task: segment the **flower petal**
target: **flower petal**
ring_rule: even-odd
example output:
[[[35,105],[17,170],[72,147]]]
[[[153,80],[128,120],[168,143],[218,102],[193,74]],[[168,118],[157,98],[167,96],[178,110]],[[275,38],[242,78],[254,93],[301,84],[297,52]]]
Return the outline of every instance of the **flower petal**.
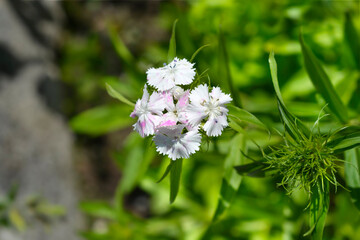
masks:
[[[229,94],[224,94],[219,87],[213,87],[213,88],[209,96],[215,100],[217,100],[219,105],[221,105],[229,103],[233,100],[232,99]]]
[[[189,96],[190,100],[193,105],[200,106],[204,106],[205,103],[209,101],[209,93],[207,84],[202,84],[204,85],[199,85],[199,86],[192,90]]]
[[[221,135],[222,131],[228,124],[226,115],[220,115],[222,116],[214,117],[210,117],[204,125],[203,128],[208,136],[217,136]]]
[[[160,91],[165,91],[170,89],[174,87],[175,85],[174,78],[174,74],[169,74],[169,71],[167,66],[164,67],[155,69],[156,68],[152,68],[148,69],[147,74],[147,80],[148,84],[154,87]]]

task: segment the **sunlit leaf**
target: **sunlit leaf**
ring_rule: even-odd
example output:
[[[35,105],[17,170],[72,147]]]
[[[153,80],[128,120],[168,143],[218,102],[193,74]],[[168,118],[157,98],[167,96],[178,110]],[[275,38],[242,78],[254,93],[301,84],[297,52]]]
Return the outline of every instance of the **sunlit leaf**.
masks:
[[[225,159],[224,164],[224,174],[220,191],[219,199],[218,203],[213,219],[214,222],[218,220],[219,217],[223,214],[226,209],[228,209],[235,195],[239,188],[242,178],[243,177],[236,173],[234,166],[244,163],[245,157],[241,152],[247,153],[246,141],[243,134],[237,134],[232,140],[230,144],[230,148],[229,153]]]
[[[178,20],[176,19],[173,24],[172,33],[170,40],[168,53],[168,57],[167,58],[169,64],[176,56],[176,25]]]
[[[308,74],[318,93],[320,93],[328,105],[330,109],[339,120],[344,123],[348,122],[348,117],[346,108],[342,102],[340,98],[336,92],[329,78],[324,70],[321,65],[319,61],[310,49],[305,43],[303,39],[302,35],[300,35],[300,40],[304,61],[305,67]]]
[[[356,149],[351,149],[346,151],[345,154],[345,165],[344,163],[345,175],[346,186],[350,191],[350,196],[352,200],[352,201],[359,211],[360,209],[360,149],[358,148]]]
[[[11,223],[16,229],[20,231],[24,231],[26,228],[26,224],[24,219],[16,209],[10,209],[9,214],[8,216]]]
[[[117,99],[126,104],[130,106],[135,106],[135,104],[133,103],[122,95],[122,94],[115,90],[110,84],[106,83],[106,87],[108,94],[112,97]]]
[[[85,201],[87,202],[82,202],[79,204],[80,210],[87,214],[94,217],[104,218],[113,220],[116,219],[116,213],[113,209],[111,205],[106,202],[100,201]]]
[[[324,180],[324,183],[317,182],[317,184],[312,187],[310,207],[310,230],[303,236],[311,235],[313,240],[322,240],[323,232],[325,225],[326,217],[329,207],[330,200],[329,191],[329,182],[326,180]]]
[[[75,132],[84,134],[93,135],[99,135],[110,132],[116,130],[122,129],[131,125],[135,121],[129,117],[132,109],[128,106],[124,105],[104,105],[83,112],[71,119],[70,124],[71,127]]]
[[[228,89],[229,89],[234,102],[234,105],[240,108],[242,107],[240,100],[239,95],[235,88],[233,84],[233,80],[231,76],[228,54],[224,37],[224,35],[221,29],[219,31],[219,38],[218,42],[219,46],[218,65],[218,77],[220,77],[226,81]]]
[[[182,168],[182,159],[179,159],[175,160],[172,167],[171,166],[170,175],[170,203],[173,203],[175,200],[179,190],[181,176]]]

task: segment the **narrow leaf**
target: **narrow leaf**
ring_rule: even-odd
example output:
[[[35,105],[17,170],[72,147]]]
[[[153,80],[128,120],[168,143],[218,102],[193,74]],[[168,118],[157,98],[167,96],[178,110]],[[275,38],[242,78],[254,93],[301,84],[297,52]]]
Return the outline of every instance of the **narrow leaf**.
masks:
[[[344,127],[337,131],[333,134],[332,135],[326,145],[331,148],[337,153],[342,152],[348,149],[354,148],[360,145],[360,127],[358,126],[346,126],[348,127]]]
[[[128,105],[134,107],[135,105],[134,103],[127,99],[120,93],[113,88],[110,84],[106,83],[106,89],[108,93],[111,97],[115,98]]]
[[[172,161],[171,159],[170,162],[161,178],[156,182],[159,183],[170,173],[170,169],[171,170],[174,163],[173,159]]]
[[[349,12],[347,12],[346,15],[344,30],[345,30],[345,41],[349,47],[351,51],[353,57],[356,64],[358,70],[359,69],[360,71],[360,39],[357,31],[353,23]]]
[[[298,140],[299,140],[305,137],[309,137],[310,135],[310,130],[298,119],[292,114],[288,111],[282,98],[278,81],[277,72],[277,66],[276,61],[274,57],[274,52],[271,52],[269,58],[269,62],[271,75],[278,103],[278,108],[281,118],[281,119],[285,126],[286,131],[288,132],[293,139]]]
[[[226,80],[227,82],[228,87],[231,93],[232,97],[234,101],[234,105],[240,108],[242,107],[242,105],[239,98],[239,94],[238,93],[233,85],[233,80],[232,80],[230,68],[229,63],[229,59],[225,41],[223,33],[220,27],[219,34],[219,46],[218,67],[218,77]]]
[[[256,177],[264,177],[271,176],[270,172],[268,168],[269,166],[261,162],[254,162],[252,163],[251,163],[243,165],[235,166],[235,171],[236,169],[237,173],[243,176]]]
[[[329,183],[326,179],[324,182],[324,186],[319,182],[312,187],[311,197],[310,210],[310,229],[304,236],[311,234],[313,240],[322,240],[323,232],[325,225],[326,216],[329,208],[330,197],[329,194]]]
[[[8,214],[9,219],[11,223],[17,230],[22,232],[26,230],[26,223],[24,219],[20,214],[18,210],[14,209],[10,209],[10,210]]]
[[[79,205],[81,211],[91,216],[95,217],[104,218],[112,220],[115,220],[116,218],[116,214],[113,209],[107,202],[97,201],[88,201],[84,202],[81,202]]]
[[[346,108],[338,95],[335,90],[329,78],[324,70],[321,65],[319,61],[308,46],[305,43],[301,34],[300,35],[300,42],[304,58],[304,62],[306,70],[308,74],[318,93],[322,94],[321,95],[327,103],[330,109],[334,114],[342,123],[346,123],[348,121],[348,117]]]
[[[268,130],[267,128],[259,119],[249,112],[245,110],[232,105],[229,105],[228,107],[229,111],[229,115],[232,116],[236,117],[238,120],[253,124],[254,125],[263,129]]]
[[[356,149],[351,149],[346,151],[345,154],[345,166],[344,164],[345,172],[345,179],[347,187],[350,191],[350,196],[352,201],[359,211],[360,209],[360,149],[358,148]]]
[[[175,160],[172,167],[171,166],[170,175],[170,203],[173,203],[175,200],[179,190],[180,181],[181,177],[182,167],[182,159],[178,159],[176,160]]]
[[[234,168],[235,165],[243,164],[245,157],[241,152],[247,152],[246,140],[243,134],[237,134],[232,140],[230,144],[230,148],[229,153],[226,158],[224,164],[224,174],[221,187],[220,192],[217,208],[213,218],[213,222],[217,221],[221,215],[225,212],[225,210],[229,208],[234,197],[239,188],[242,178],[243,177],[238,174]]]
[[[173,24],[172,33],[170,40],[168,53],[168,57],[167,58],[169,64],[176,56],[176,25],[178,20],[176,19]]]
[[[200,48],[196,50],[190,59],[190,62],[192,62],[200,51],[205,48],[210,46],[210,44],[207,44],[200,47]]]
[[[134,120],[129,117],[131,110],[130,106],[122,105],[103,105],[83,112],[71,119],[70,124],[71,127],[75,132],[84,134],[93,135],[95,136],[130,126],[134,121]]]

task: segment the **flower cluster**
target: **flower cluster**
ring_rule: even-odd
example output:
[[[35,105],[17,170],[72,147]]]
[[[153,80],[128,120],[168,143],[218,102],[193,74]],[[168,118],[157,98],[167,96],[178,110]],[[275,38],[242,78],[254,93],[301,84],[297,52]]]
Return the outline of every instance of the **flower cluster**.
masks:
[[[175,58],[171,63],[160,68],[150,68],[147,72],[147,84],[157,89],[150,94],[145,83],[142,99],[137,100],[134,111],[129,115],[134,118],[138,118],[137,122],[133,125],[135,130],[143,137],[154,135],[153,139],[159,153],[166,155],[173,160],[180,158],[187,158],[192,154],[199,150],[201,142],[201,135],[198,130],[203,129],[208,136],[219,136],[228,124],[227,119],[228,110],[224,104],[230,103],[232,99],[229,94],[224,94],[219,87],[213,87],[209,93],[209,87],[205,84],[200,85],[193,89],[184,89],[178,85],[188,85],[193,82],[195,75],[195,69],[193,64],[184,59]]]

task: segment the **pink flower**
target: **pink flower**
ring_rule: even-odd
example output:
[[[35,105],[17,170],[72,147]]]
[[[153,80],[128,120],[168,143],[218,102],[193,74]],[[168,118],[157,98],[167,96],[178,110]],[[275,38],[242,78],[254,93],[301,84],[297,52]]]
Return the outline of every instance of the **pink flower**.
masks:
[[[183,92],[181,96],[178,96],[178,99],[175,105],[174,100],[174,98],[172,94],[172,91],[167,91],[163,93],[164,101],[165,99],[167,113],[163,114],[163,119],[159,126],[172,126],[177,124],[178,122],[184,124],[188,124],[186,113],[189,102],[189,91],[187,91]]]
[[[139,134],[143,137],[154,134],[156,128],[162,120],[161,116],[164,114],[162,113],[166,106],[164,99],[159,93],[155,92],[149,97],[149,94],[147,90],[147,86],[145,85],[142,98],[137,100],[134,111],[129,115],[134,118],[138,116],[138,120],[133,126],[135,131],[139,132]]]

